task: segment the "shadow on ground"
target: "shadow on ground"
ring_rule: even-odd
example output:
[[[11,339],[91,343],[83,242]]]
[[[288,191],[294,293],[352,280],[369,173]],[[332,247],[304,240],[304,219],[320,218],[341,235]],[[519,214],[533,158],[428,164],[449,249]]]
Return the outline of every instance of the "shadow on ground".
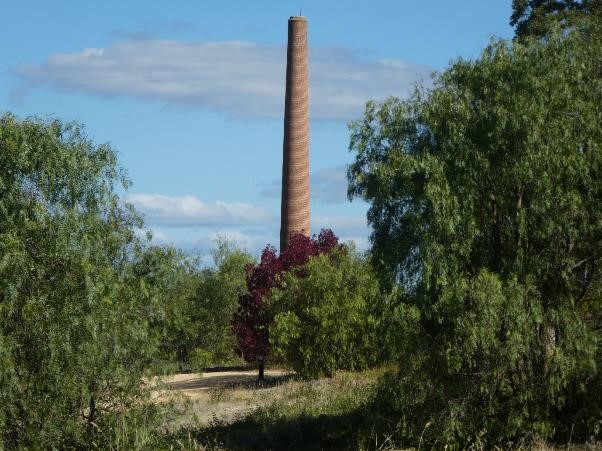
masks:
[[[366,424],[370,422],[364,409],[347,414],[335,416],[324,415],[316,416],[302,416],[276,422],[260,418],[254,419],[251,415],[228,424],[215,423],[205,428],[189,431],[179,431],[194,438],[200,443],[216,445],[231,450],[318,450],[327,449],[342,450],[362,448],[366,449],[375,448],[374,443],[369,444],[370,438],[358,436],[358,431],[365,430]]]

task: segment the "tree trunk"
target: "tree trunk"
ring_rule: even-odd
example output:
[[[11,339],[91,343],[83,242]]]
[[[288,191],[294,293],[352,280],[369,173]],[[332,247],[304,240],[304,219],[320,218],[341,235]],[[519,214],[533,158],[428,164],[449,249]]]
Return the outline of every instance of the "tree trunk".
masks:
[[[264,360],[263,356],[260,356],[258,360],[258,383],[263,383],[264,381]]]

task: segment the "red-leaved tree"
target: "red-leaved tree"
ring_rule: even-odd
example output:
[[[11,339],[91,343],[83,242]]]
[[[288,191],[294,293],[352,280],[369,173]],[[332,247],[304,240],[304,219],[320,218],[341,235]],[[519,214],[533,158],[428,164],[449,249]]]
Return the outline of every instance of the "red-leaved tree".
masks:
[[[277,256],[275,247],[269,245],[263,250],[260,262],[254,266],[249,266],[247,270],[246,281],[248,292],[240,297],[238,310],[234,315],[232,325],[237,340],[238,348],[247,362],[259,364],[259,379],[263,380],[263,365],[270,353],[269,334],[269,327],[272,319],[263,302],[265,297],[271,289],[278,286],[281,274],[292,269],[301,271],[304,264],[313,256],[328,252],[339,245],[339,240],[330,229],[324,229],[316,236],[308,237],[300,233],[294,233],[290,236],[287,248]]]

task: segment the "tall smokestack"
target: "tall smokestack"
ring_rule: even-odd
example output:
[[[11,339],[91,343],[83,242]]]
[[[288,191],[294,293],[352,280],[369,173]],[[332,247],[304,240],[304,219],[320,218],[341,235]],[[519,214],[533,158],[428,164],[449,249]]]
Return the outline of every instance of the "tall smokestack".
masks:
[[[288,39],[284,127],[281,214],[280,251],[286,249],[289,236],[292,232],[299,232],[309,235],[310,227],[309,146],[308,78],[307,18],[299,16],[289,17],[288,26]]]

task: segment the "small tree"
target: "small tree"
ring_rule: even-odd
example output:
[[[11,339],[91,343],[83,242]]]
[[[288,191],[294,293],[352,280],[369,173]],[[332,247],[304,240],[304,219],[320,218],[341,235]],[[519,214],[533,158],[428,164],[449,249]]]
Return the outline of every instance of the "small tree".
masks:
[[[325,229],[317,236],[310,238],[300,233],[295,233],[290,236],[287,249],[277,256],[275,248],[268,245],[262,253],[260,261],[257,265],[248,267],[246,280],[248,292],[240,296],[238,309],[233,318],[232,324],[237,340],[238,349],[246,361],[252,363],[257,363],[259,367],[259,380],[263,380],[263,366],[270,354],[269,327],[273,318],[266,309],[264,303],[265,298],[273,288],[279,286],[282,273],[292,269],[298,269],[304,265],[310,257],[329,251],[338,246],[338,239],[331,230]]]
[[[200,353],[205,356],[205,364],[219,364],[224,363],[235,358],[234,351],[236,340],[231,325],[232,316],[237,310],[239,297],[247,292],[245,275],[246,268],[254,262],[250,254],[244,250],[238,248],[231,242],[221,238],[216,241],[216,248],[212,251],[215,268],[203,270],[192,308],[191,315],[196,326],[195,336],[191,345],[199,349]]]
[[[175,358],[182,369],[182,364],[185,360],[190,349],[189,343],[194,339],[197,326],[192,315],[194,295],[199,284],[199,278],[198,259],[170,246],[148,246],[135,263],[133,269],[135,276],[145,281],[145,288],[158,294],[157,302],[163,314],[154,319],[149,325],[158,335],[161,341],[161,351],[159,363],[171,362]]]
[[[269,298],[269,309],[275,320],[270,327],[270,342],[276,355],[283,357],[300,376],[309,378],[325,375],[331,377],[334,371],[343,369],[352,370],[362,369],[375,363],[378,358],[376,330],[377,322],[377,305],[379,301],[379,288],[375,273],[363,257],[345,247],[328,253],[311,257],[301,271],[290,271],[284,274],[279,287],[273,289]]]

